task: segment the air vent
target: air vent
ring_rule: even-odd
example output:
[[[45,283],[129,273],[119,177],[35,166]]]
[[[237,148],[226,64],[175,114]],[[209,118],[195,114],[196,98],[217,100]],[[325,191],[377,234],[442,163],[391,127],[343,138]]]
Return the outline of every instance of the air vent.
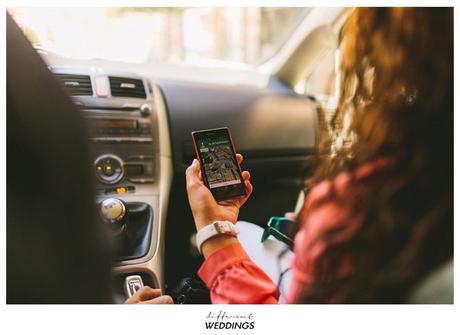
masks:
[[[117,97],[122,97],[141,98],[146,99],[146,94],[143,82],[142,80],[138,79],[119,77],[111,77],[110,75],[109,79],[111,91],[112,96]]]
[[[64,86],[69,95],[74,96],[89,96],[93,95],[92,86],[90,76],[86,75],[62,74],[54,74],[58,79]]]

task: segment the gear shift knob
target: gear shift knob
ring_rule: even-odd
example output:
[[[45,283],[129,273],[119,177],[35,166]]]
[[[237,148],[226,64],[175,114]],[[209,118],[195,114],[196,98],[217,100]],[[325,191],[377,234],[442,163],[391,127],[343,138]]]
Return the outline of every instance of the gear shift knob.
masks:
[[[109,198],[104,200],[100,204],[100,214],[103,219],[110,227],[113,232],[117,235],[123,232],[126,228],[127,208],[124,202],[119,199],[113,198]]]

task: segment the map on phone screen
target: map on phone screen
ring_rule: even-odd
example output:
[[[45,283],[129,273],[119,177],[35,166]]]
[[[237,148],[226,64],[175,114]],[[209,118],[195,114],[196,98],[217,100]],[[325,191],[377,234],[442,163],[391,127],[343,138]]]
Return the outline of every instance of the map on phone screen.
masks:
[[[238,168],[237,164],[234,160],[232,152],[232,147],[228,137],[217,137],[215,138],[204,138],[199,141],[199,150],[201,154],[204,169],[210,189],[220,187],[238,184],[242,182],[239,176]]]

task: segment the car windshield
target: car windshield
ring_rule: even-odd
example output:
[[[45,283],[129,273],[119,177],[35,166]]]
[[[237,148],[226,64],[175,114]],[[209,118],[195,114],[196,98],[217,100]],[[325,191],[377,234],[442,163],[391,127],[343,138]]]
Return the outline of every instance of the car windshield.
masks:
[[[228,67],[236,66],[253,67],[263,63],[276,54],[293,32],[310,12],[310,8],[249,7],[217,8],[178,7],[164,8],[156,7],[150,8],[132,7],[112,8],[27,8],[8,8],[11,14],[29,39],[35,46],[62,56],[77,59],[100,59],[144,64],[153,63],[186,64],[211,67],[215,66]]]

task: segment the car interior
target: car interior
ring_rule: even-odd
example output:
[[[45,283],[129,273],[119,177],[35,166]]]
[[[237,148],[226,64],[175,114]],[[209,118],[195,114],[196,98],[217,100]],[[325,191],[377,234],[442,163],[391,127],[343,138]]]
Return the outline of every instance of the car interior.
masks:
[[[34,46],[26,38],[18,12],[11,8],[7,23],[8,165],[7,169],[8,205],[8,282],[26,280],[47,281],[42,297],[32,291],[19,293],[8,286],[8,302],[39,302],[95,302],[108,299],[123,304],[128,288],[142,283],[169,293],[185,278],[194,278],[203,260],[195,245],[195,229],[185,186],[185,170],[196,157],[191,131],[223,127],[230,128],[236,151],[244,156],[242,169],[250,171],[254,192],[241,210],[239,219],[264,227],[270,217],[294,211],[302,199],[305,182],[310,176],[312,160],[321,122],[337,101],[334,88],[325,88],[324,77],[333,78],[340,55],[337,41],[350,10],[345,8],[311,8],[302,13],[295,26],[273,55],[257,66],[234,68],[131,63],[97,58],[74,59]],[[434,274],[436,278],[412,298],[412,302],[430,302],[443,296],[452,299],[450,276]],[[63,278],[67,287],[77,282],[87,282],[91,290],[53,299],[53,290],[64,290]],[[70,268],[58,270],[59,257],[65,257]],[[19,260],[31,262],[30,267],[14,266]],[[40,242],[51,246],[40,255]],[[453,272],[453,263],[441,271],[449,273]],[[110,258],[111,268],[100,265]],[[14,239],[13,234],[21,236],[21,241]],[[70,274],[79,271],[79,278]],[[28,221],[23,225],[12,223]]]

